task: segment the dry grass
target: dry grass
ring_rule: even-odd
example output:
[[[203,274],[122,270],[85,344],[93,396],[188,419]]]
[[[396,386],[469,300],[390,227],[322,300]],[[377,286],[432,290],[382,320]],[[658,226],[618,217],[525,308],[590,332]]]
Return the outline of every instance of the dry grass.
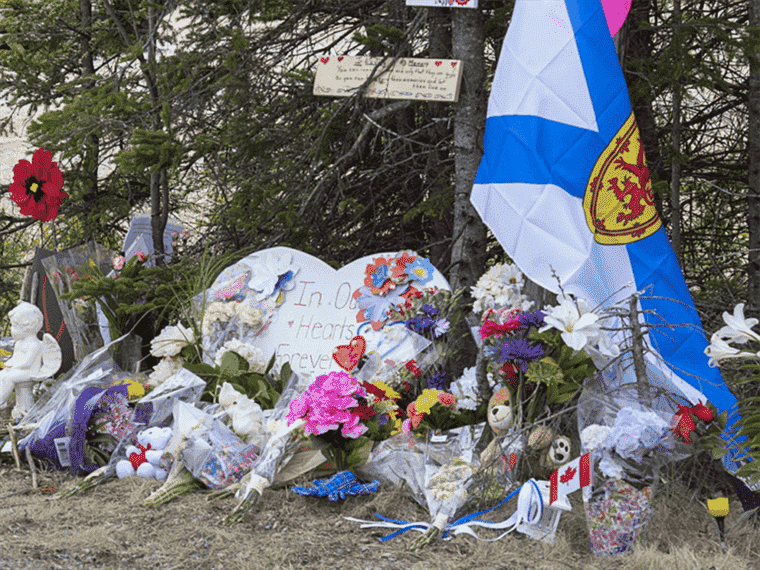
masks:
[[[643,545],[632,555],[611,559],[595,557],[589,549],[585,517],[578,492],[572,496],[573,511],[562,516],[556,542],[551,546],[514,533],[495,543],[479,542],[461,535],[448,542],[438,542],[418,554],[406,551],[409,533],[383,544],[377,539],[389,531],[360,529],[358,524],[343,519],[347,516],[369,520],[376,514],[408,520],[427,520],[427,513],[401,488],[386,488],[370,497],[356,497],[340,502],[298,496],[286,489],[268,490],[253,513],[232,529],[218,524],[235,504],[234,498],[210,503],[205,492],[197,492],[157,508],[144,507],[143,501],[160,483],[135,478],[116,480],[69,499],[55,500],[42,493],[22,494],[30,488],[29,470],[19,471],[6,463],[0,470],[0,558],[20,560],[40,559],[43,568],[141,569],[145,568],[198,569],[365,569],[402,568],[406,570],[442,569],[505,570],[656,570],[760,570],[760,547],[757,530],[747,523],[734,527],[741,514],[741,505],[733,499],[726,526],[729,531],[727,552],[720,547],[714,521],[682,481],[687,468],[667,474],[672,482],[660,487],[655,503],[655,512]],[[59,488],[75,481],[64,473],[49,471],[40,474],[41,484]],[[496,515],[505,519],[515,507],[511,502]]]

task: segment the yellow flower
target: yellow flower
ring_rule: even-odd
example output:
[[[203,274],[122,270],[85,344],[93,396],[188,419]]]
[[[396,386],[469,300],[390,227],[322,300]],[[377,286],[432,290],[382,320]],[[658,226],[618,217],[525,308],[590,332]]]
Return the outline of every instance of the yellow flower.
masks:
[[[145,395],[145,391],[144,386],[140,383],[132,379],[127,379],[122,382],[114,382],[112,386],[121,385],[128,385],[128,397],[129,399],[141,397]]]
[[[415,412],[419,414],[427,414],[433,406],[438,402],[438,396],[445,392],[441,390],[429,389],[425,389],[415,402]]]
[[[394,390],[383,381],[379,380],[374,382],[373,381],[373,385],[383,390],[386,396],[391,399],[399,399],[401,396]]]
[[[395,411],[390,411],[389,413],[390,421],[393,421],[394,427],[390,434],[390,435],[394,435],[398,433],[401,433],[402,429],[402,420],[397,416]]]

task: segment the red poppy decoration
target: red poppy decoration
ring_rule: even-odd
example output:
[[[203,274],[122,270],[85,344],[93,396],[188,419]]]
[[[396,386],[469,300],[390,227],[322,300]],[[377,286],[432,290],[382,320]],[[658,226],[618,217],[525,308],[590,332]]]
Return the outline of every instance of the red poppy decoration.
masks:
[[[13,168],[14,180],[9,189],[12,200],[20,206],[22,215],[29,216],[44,222],[51,221],[55,219],[62,204],[68,198],[68,194],[63,190],[64,180],[57,163],[53,162],[51,152],[39,148],[33,155],[31,163],[23,158]]]

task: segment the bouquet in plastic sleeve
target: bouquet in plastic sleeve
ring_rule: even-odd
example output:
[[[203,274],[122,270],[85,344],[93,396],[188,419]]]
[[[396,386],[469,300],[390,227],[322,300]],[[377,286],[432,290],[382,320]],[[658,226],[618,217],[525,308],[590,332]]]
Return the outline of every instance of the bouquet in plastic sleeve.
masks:
[[[252,463],[261,451],[256,445],[247,445],[219,420],[197,409],[191,409],[190,423],[197,422],[184,434],[185,444],[180,457],[191,475],[212,489],[220,489],[230,484],[238,482],[250,468]],[[177,423],[182,424],[184,420],[183,413],[190,407],[185,404],[179,404]]]
[[[291,253],[271,253],[265,254],[253,254],[222,272],[209,290],[193,299],[195,309],[200,318],[203,337],[204,360],[205,364],[212,364],[220,348],[233,339],[245,344],[251,344],[275,317],[277,309],[284,301],[285,293],[295,286],[295,275],[301,270],[293,261]]]
[[[416,530],[424,534],[410,543],[410,548],[418,549],[429,543],[444,529],[451,519],[468,501],[470,487],[479,468],[479,458],[475,448],[484,428],[484,423],[459,428],[439,433],[428,431],[424,439],[405,433],[399,434],[378,444],[371,454],[366,464],[357,468],[362,477],[373,478],[396,485],[404,481],[417,502],[428,509],[431,519],[430,523],[372,523],[366,524]]]
[[[21,450],[29,446],[34,455],[47,458],[59,469],[66,467],[80,473],[90,473],[99,466],[92,460],[92,452],[107,463],[107,450],[100,447],[100,453],[94,448],[87,450],[92,445],[103,442],[87,440],[90,419],[97,409],[102,408],[101,398],[110,396],[116,399],[118,393],[128,398],[129,385],[112,386],[124,380],[124,373],[119,371],[105,346],[91,353],[59,379],[35,404],[17,428],[32,431],[18,443]],[[112,445],[114,437],[110,434],[102,433],[103,439],[107,438]]]
[[[305,422],[300,420],[288,425],[287,418],[290,411],[289,405],[297,396],[298,377],[294,372],[284,387],[276,404],[273,409],[263,411],[266,422],[265,429],[258,438],[249,439],[249,443],[255,445],[261,449],[261,453],[252,464],[249,472],[241,480],[242,486],[237,490],[236,497],[241,501],[225,520],[225,524],[230,524],[243,518],[247,511],[255,504],[265,488],[271,485],[280,467],[286,464],[295,451],[296,447],[294,440],[291,436],[294,430],[302,426]]]
[[[642,403],[639,398],[640,390],[636,384],[626,384],[615,388],[607,384],[601,374],[586,380],[578,404],[578,423],[583,453],[591,452],[594,469],[592,486],[584,489],[584,503],[593,551],[599,555],[614,556],[631,551],[640,541],[652,514],[651,495],[661,467],[667,462],[680,460],[691,454],[692,450],[687,444],[679,442],[673,426],[674,409],[659,405]]]
[[[58,298],[61,311],[72,341],[76,360],[82,360],[93,351],[103,345],[103,339],[100,333],[95,306],[84,298],[65,300],[62,295],[72,293],[72,284],[86,278],[91,272],[91,265],[95,265],[103,273],[107,273],[110,269],[113,253],[95,243],[91,243],[54,254],[42,260],[46,275],[52,284]]]

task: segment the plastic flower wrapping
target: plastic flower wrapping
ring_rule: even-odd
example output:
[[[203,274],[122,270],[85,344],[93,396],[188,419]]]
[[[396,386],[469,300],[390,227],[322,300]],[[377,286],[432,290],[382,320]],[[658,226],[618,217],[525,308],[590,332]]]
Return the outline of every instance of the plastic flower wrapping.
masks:
[[[274,408],[263,412],[264,418],[264,428],[257,437],[249,439],[248,443],[255,445],[261,449],[261,453],[252,464],[250,469],[242,481],[245,485],[236,492],[236,497],[244,501],[255,491],[260,495],[263,489],[271,485],[279,469],[286,464],[296,451],[297,443],[293,431],[305,424],[302,419],[289,425],[288,418],[291,403],[298,395],[297,387],[299,382],[298,376],[293,372],[287,382]]]
[[[103,346],[95,305],[83,299],[65,300],[62,295],[72,292],[72,284],[83,279],[91,273],[90,262],[94,263],[102,272],[107,273],[111,265],[112,252],[94,243],[90,243],[48,256],[42,260],[47,279],[51,282],[58,298],[61,312],[72,341],[76,360],[81,361],[95,350]]]
[[[261,451],[258,446],[246,444],[222,422],[206,414],[200,415],[196,407],[191,410],[194,416],[190,422],[198,421],[190,430],[183,432],[186,442],[181,454],[184,465],[193,476],[212,489],[221,489],[240,480],[249,470]],[[182,421],[182,416],[175,418],[175,423]]]
[[[356,469],[365,480],[376,479],[395,486],[405,482],[414,500],[429,510],[431,524],[441,530],[467,502],[470,496],[469,491],[479,466],[479,458],[475,450],[476,444],[482,435],[485,424],[475,424],[437,433],[429,431],[422,438],[411,434],[401,433],[377,444],[372,451],[367,462]]]
[[[209,290],[193,298],[193,304],[203,335],[204,362],[212,365],[215,358],[221,358],[217,351],[233,338],[243,344],[253,345],[256,338],[276,316],[277,308],[283,303],[286,293],[296,285],[295,277],[301,269],[293,263],[291,254],[285,253],[278,256],[271,253],[248,258],[222,272]]]

